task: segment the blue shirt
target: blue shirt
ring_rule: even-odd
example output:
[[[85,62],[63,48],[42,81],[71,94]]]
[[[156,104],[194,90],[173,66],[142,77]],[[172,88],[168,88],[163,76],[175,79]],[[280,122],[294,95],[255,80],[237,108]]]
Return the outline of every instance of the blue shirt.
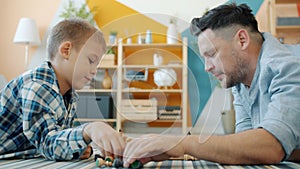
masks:
[[[300,58],[284,45],[279,43],[278,40],[273,37],[268,33],[263,33],[264,41],[260,53],[253,80],[249,89],[245,85],[240,84],[232,88],[232,92],[234,97],[234,103],[236,114],[236,132],[246,131],[250,129],[263,128],[269,132],[278,139],[284,149],[286,154],[285,159],[289,157],[292,151],[300,148],[300,68]]]
[[[45,62],[39,67],[31,71],[26,72],[9,83],[0,93],[0,159],[5,158],[26,158],[35,157],[41,155],[48,159],[57,160],[66,160],[77,159],[84,151],[87,145],[83,139],[82,130],[83,126],[72,128],[74,118],[77,107],[78,96],[73,90],[69,90],[64,96],[61,95],[55,73],[51,66],[50,62]]]

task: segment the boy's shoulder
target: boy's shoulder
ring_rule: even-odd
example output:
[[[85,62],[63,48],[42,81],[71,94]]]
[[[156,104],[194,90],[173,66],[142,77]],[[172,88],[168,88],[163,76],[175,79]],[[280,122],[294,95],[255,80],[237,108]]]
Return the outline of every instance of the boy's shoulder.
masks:
[[[16,86],[20,87],[26,85],[31,85],[36,83],[42,85],[46,85],[52,88],[57,88],[56,76],[54,71],[51,67],[51,66],[50,62],[46,61],[39,66],[34,69],[28,71],[24,73],[18,77],[12,80],[12,81],[8,84],[12,86]]]
[[[47,62],[44,62],[38,67],[30,72],[29,71],[30,79],[31,77],[33,81],[40,81],[46,83],[48,83],[52,85],[56,83],[56,76],[54,70],[53,70],[50,62],[46,61]]]

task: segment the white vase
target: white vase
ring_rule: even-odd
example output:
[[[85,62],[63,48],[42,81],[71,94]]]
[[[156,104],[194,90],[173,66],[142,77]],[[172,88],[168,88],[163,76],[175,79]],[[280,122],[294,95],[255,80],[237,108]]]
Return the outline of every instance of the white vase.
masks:
[[[178,33],[176,27],[176,25],[172,23],[170,23],[167,30],[167,44],[174,44],[178,43]]]

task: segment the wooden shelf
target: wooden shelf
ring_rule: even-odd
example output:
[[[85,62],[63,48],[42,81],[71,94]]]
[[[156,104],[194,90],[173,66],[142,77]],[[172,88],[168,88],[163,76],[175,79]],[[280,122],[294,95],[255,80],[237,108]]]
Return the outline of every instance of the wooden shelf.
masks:
[[[147,123],[149,127],[182,127],[182,121],[181,119],[173,120],[156,120],[152,121],[142,120],[134,120],[126,119],[122,119],[122,122],[130,121],[137,122],[142,122]]]
[[[151,122],[150,123],[149,121],[148,126],[153,127],[181,127],[182,125],[182,120],[156,120]]]
[[[130,49],[132,48],[137,49],[153,48],[157,48],[170,49],[174,48],[175,50],[175,48],[180,49],[182,48],[182,44],[174,44],[158,43],[152,43],[150,44],[123,44],[123,47]]]
[[[131,49],[138,50],[148,48],[155,48],[171,50],[178,49],[176,50],[181,49],[182,49],[182,45],[184,44],[180,43],[174,44],[158,43],[144,44],[143,44],[131,43],[133,44],[122,44],[123,47],[129,50],[133,50]],[[107,44],[107,48],[117,48],[118,45],[116,44]]]
[[[276,26],[276,29],[279,30],[299,30],[300,33],[300,25],[296,25],[294,26]]]
[[[75,120],[78,120],[76,121],[83,122],[92,122],[90,121],[97,122],[107,122],[112,123],[110,122],[115,122],[118,120],[114,119],[103,119],[89,118],[79,118]]]
[[[97,69],[115,69],[119,66],[115,65],[111,65],[113,66],[105,66],[97,67]]]
[[[283,43],[293,44],[298,42],[299,41],[300,25],[277,25],[278,17],[280,15],[278,15],[280,8],[277,8],[283,5],[285,5],[292,4],[297,5],[297,3],[300,3],[300,0],[269,0],[268,9],[269,17],[269,30],[272,35],[278,38],[284,39]]]
[[[125,93],[129,93],[127,92],[134,93],[180,93],[183,91],[180,89],[125,89],[121,92]]]
[[[80,89],[82,90],[77,90],[78,93],[115,93],[118,91],[114,89]]]
[[[184,66],[180,64],[180,65],[175,64],[171,65],[171,64],[169,65],[162,65],[158,66],[152,65],[124,65],[121,67],[126,68],[147,68],[152,69],[167,68],[181,68]]]

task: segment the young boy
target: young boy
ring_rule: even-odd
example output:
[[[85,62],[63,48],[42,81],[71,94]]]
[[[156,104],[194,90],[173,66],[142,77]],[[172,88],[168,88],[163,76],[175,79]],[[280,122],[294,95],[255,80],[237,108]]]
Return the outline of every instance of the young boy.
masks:
[[[0,93],[0,159],[7,158],[25,158],[36,157],[41,155],[48,159],[55,160],[69,160],[81,158],[88,158],[91,154],[91,148],[88,144],[92,141],[99,147],[103,155],[121,155],[125,145],[125,140],[113,129],[108,125],[101,122],[84,124],[76,128],[72,128],[73,122],[77,107],[78,96],[75,91],[81,88],[93,78],[97,71],[97,66],[102,56],[106,50],[106,44],[101,32],[86,22],[80,19],[70,19],[59,22],[52,30],[49,36],[47,46],[47,52],[49,59],[34,70],[28,71],[11,81]]]

